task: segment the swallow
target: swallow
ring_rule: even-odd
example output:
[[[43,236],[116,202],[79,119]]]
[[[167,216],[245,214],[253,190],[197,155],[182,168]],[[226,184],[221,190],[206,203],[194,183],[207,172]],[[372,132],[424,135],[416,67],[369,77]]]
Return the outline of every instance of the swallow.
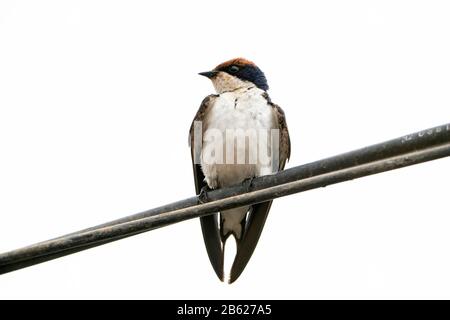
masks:
[[[206,97],[202,102],[190,127],[189,138],[196,191],[199,196],[208,190],[249,182],[256,177],[274,173],[283,169],[290,156],[290,138],[284,112],[279,106],[272,102],[267,92],[269,88],[265,75],[259,67],[252,62],[243,58],[236,58],[220,64],[212,70],[198,73],[211,80],[216,92]],[[231,234],[235,238],[237,251],[227,280],[230,284],[237,280],[246,266],[257,244],[273,201],[267,201],[262,203],[226,210],[200,218],[204,241],[210,261],[219,280],[224,281],[224,243]],[[270,161],[260,161],[261,150],[266,151],[270,156]],[[267,133],[268,139],[259,139],[258,133]],[[258,141],[258,149],[251,142],[256,136]],[[244,143],[238,144],[238,140],[243,138]]]

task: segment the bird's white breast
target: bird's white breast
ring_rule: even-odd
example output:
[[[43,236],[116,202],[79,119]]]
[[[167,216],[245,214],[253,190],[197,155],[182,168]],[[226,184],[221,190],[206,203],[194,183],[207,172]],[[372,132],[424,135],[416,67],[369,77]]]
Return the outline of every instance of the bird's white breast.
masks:
[[[226,150],[224,150],[223,163],[211,162],[204,161],[206,152],[217,147],[224,148],[227,132],[231,130],[236,135],[237,139],[248,134],[249,129],[253,132],[260,133],[265,132],[270,134],[270,129],[275,128],[276,123],[273,109],[262,95],[263,91],[257,88],[244,88],[236,91],[223,93],[216,99],[207,114],[204,121],[205,130],[213,129],[222,134],[223,140],[211,139],[207,139],[204,135],[202,153],[202,169],[208,184],[211,188],[222,187],[239,183],[248,178],[262,175],[272,173],[271,165],[263,165],[257,161],[256,163],[247,161],[243,164],[235,161],[230,164],[226,158]],[[249,155],[246,160],[259,158],[258,151],[254,148],[249,148],[249,144],[240,145],[235,143],[235,154],[242,152]],[[266,147],[270,148],[269,140],[271,136],[268,136]]]

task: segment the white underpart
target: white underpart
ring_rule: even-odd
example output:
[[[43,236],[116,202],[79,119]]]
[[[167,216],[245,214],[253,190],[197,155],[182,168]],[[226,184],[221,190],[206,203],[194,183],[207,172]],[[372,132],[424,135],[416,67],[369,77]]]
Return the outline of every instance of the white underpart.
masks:
[[[205,153],[216,148],[224,148],[226,134],[227,130],[236,133],[237,139],[245,139],[245,135],[249,129],[256,132],[265,132],[270,134],[270,130],[276,128],[276,121],[273,109],[262,95],[263,91],[256,87],[248,85],[242,88],[229,92],[223,92],[215,100],[204,120],[203,127],[206,131],[212,129],[222,134],[223,140],[205,139],[206,134],[204,135],[202,151],[202,169],[209,187],[213,188],[224,187],[240,183],[249,178],[269,174],[274,171],[271,163],[265,164],[260,163],[257,148],[249,148],[249,144],[234,144],[234,163],[226,162],[226,151],[223,152],[223,161],[211,162]],[[242,235],[241,222],[245,217],[249,208],[249,206],[222,211],[221,218],[223,227],[222,232],[224,236],[231,232],[239,239]],[[236,161],[236,156],[243,153],[247,155],[245,163],[239,165]],[[268,151],[271,146],[269,137],[266,144]],[[249,163],[248,159],[259,159],[255,162]]]

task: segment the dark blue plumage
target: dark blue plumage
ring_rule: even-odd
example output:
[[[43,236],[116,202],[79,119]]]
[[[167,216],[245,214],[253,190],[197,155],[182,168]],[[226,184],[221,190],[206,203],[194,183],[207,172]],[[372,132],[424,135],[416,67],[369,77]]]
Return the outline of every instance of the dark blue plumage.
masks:
[[[256,65],[249,61],[241,58],[239,58],[227,62],[216,67],[215,71],[221,71],[226,72],[243,80],[252,82],[259,88],[265,91],[267,91],[269,88],[266,77],[265,76],[261,69],[259,69]]]

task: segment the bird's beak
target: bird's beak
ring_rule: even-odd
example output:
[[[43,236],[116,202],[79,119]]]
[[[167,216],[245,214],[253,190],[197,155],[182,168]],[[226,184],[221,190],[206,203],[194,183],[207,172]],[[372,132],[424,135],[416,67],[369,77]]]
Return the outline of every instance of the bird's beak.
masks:
[[[211,79],[217,75],[218,73],[218,71],[209,71],[205,72],[201,72],[198,74],[206,77],[210,79]]]

